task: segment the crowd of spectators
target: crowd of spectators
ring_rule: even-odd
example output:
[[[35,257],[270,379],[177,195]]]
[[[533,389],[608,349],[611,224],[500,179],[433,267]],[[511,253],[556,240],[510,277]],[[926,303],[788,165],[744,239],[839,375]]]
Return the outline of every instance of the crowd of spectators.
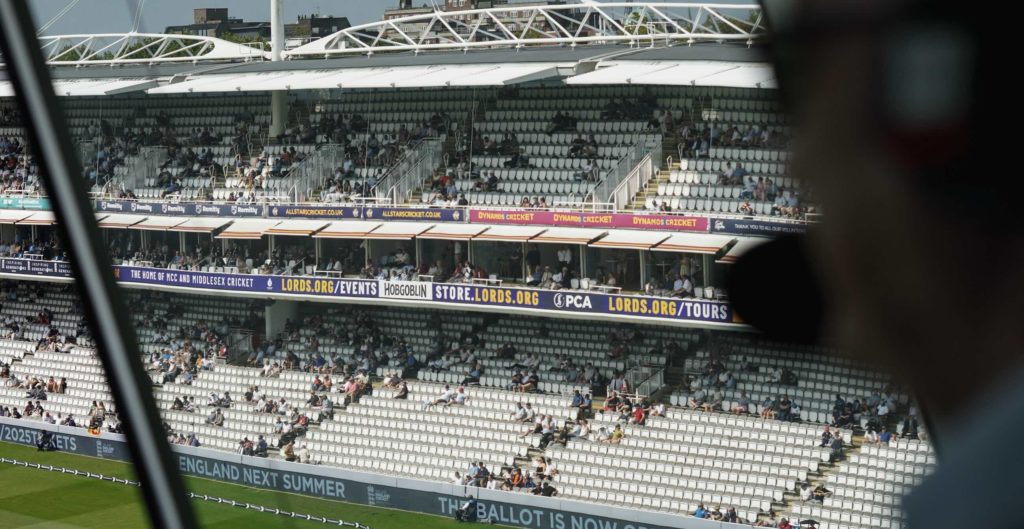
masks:
[[[68,256],[55,233],[51,233],[48,237],[41,236],[35,239],[23,239],[16,233],[15,239],[11,241],[0,241],[0,257],[25,258],[66,261]]]
[[[340,114],[336,116],[325,114],[319,122],[310,126],[301,125],[300,130],[305,130],[305,137],[296,143],[312,143],[319,137],[323,137],[326,141],[339,144],[345,153],[341,165],[325,175],[318,197],[320,201],[331,203],[348,203],[374,196],[378,185],[387,176],[387,169],[413,150],[416,144],[423,139],[437,137],[447,133],[451,125],[451,119],[444,111],[433,114],[427,121],[417,124],[401,125],[396,133],[379,135],[370,131],[367,119],[360,114]],[[371,174],[360,174],[360,169],[374,169]]]
[[[41,191],[38,165],[20,138],[0,136],[0,193],[9,195],[18,194],[35,195]]]
[[[529,493],[535,495],[549,497],[557,496],[558,492],[553,483],[558,473],[557,465],[548,458],[538,456],[531,461],[530,466],[525,468],[516,463],[501,467],[497,473],[492,472],[483,462],[472,462],[465,473],[454,472],[452,483],[461,486],[469,486],[497,490]]]

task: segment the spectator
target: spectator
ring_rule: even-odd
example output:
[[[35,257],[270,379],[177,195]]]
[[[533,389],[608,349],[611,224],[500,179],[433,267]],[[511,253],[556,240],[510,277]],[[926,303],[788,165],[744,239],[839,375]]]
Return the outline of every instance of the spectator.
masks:
[[[436,398],[432,400],[425,400],[423,404],[423,410],[441,404],[447,406],[455,398],[455,391],[451,389],[450,385],[446,384],[442,393]]]

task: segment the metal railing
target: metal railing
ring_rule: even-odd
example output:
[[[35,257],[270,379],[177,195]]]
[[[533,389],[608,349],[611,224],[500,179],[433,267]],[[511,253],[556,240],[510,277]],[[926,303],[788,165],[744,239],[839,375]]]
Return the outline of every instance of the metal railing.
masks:
[[[138,155],[131,158],[122,184],[128,189],[137,189],[145,186],[145,178],[155,178],[159,175],[161,162],[167,160],[168,156],[168,150],[164,147],[157,147],[149,146],[140,148]]]
[[[412,191],[422,186],[427,179],[432,177],[442,160],[445,135],[437,138],[425,138],[404,154],[400,159],[387,173],[378,185],[376,194],[380,198],[386,198],[393,204],[403,204],[409,202]]]
[[[614,193],[621,183],[626,180],[646,155],[656,149],[660,154],[661,135],[637,135],[633,144],[629,147],[625,156],[621,158],[615,167],[606,173],[604,177],[593,190],[588,198],[588,202],[601,203],[615,203]],[[626,204],[616,205],[616,209],[622,207]],[[659,153],[656,159],[660,159]]]
[[[655,170],[653,160],[660,158],[660,153],[652,153],[645,155],[635,167],[630,172],[624,180],[620,182],[612,192],[610,201],[614,206],[616,210],[626,207],[637,195],[651,179]]]
[[[295,183],[289,191],[290,196],[297,204],[308,201],[316,189],[323,187],[327,179],[334,174],[335,170],[343,165],[346,153],[343,144],[322,144],[313,153],[289,171],[288,176],[295,178]]]

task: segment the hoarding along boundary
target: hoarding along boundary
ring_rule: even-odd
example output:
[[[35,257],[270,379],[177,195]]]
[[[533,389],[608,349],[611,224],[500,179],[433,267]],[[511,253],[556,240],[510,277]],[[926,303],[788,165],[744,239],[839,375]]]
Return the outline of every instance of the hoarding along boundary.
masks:
[[[469,493],[478,498],[478,518],[506,525],[539,529],[736,529],[744,526],[694,518],[684,515],[652,512],[592,504],[582,502],[492,490],[345,470],[339,468],[289,463],[281,460],[251,457],[208,449],[174,445],[179,472],[184,474],[261,489],[297,494],[351,503],[450,517]],[[0,441],[32,446],[40,429],[52,432],[54,445],[63,452],[120,461],[131,460],[124,436],[106,433],[94,436],[79,428],[71,428],[31,421],[0,417]]]

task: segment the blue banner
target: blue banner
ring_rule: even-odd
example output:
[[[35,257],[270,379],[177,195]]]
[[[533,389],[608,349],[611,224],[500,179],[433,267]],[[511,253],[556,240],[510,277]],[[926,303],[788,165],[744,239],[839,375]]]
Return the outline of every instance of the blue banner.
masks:
[[[122,282],[193,288],[262,293],[300,294],[316,297],[378,298],[378,282],[373,280],[272,276],[248,274],[235,274],[121,266],[114,266],[115,278]]]
[[[663,298],[629,295],[596,293],[576,291],[556,291],[522,288],[492,287],[479,285],[433,284],[433,301],[457,305],[518,307],[555,312],[569,312],[676,320],[724,323],[739,323],[729,305],[721,302],[691,299]]]
[[[407,292],[401,289],[386,289],[387,284],[374,280],[248,275],[118,266],[115,270],[115,277],[121,282],[254,293],[303,295],[311,299],[323,298],[406,299],[433,302],[441,306],[502,306],[556,312],[574,312],[674,320],[725,323],[738,323],[729,304],[714,301],[595,293],[575,291],[555,291],[535,289],[440,283],[430,284],[430,288]]]
[[[306,205],[277,205],[269,207],[269,217],[281,217],[292,218],[297,217],[331,219],[360,219],[362,216],[362,208],[357,206]]]
[[[0,273],[32,275],[55,277],[70,277],[72,273],[69,263],[65,261],[56,261],[36,259],[16,258],[0,258]]]
[[[333,219],[397,220],[416,221],[449,222],[461,222],[467,218],[462,210],[454,208],[413,208],[391,207],[342,206],[322,205],[280,205],[269,207],[269,216],[291,218],[295,217]]]
[[[703,300],[652,297],[570,291],[555,291],[535,289],[440,283],[430,284],[430,289],[387,289],[388,284],[375,280],[272,276],[185,271],[120,266],[115,268],[115,276],[122,282],[217,290],[272,294],[292,294],[305,296],[311,299],[322,298],[404,299],[428,301],[443,306],[490,306],[511,307],[554,312],[572,312],[674,320],[725,323],[736,323],[731,307],[725,303]],[[403,283],[396,286],[410,286]]]
[[[364,218],[367,220],[395,220],[418,221],[447,222],[461,222],[466,220],[466,215],[462,210],[453,208],[399,208],[377,207],[367,207],[364,212]]]
[[[118,282],[195,289],[273,295],[282,294],[300,296],[308,300],[343,299],[370,299],[414,301],[439,308],[506,307],[546,312],[552,314],[568,312],[605,316],[637,317],[652,320],[672,320],[729,324],[741,323],[727,303],[706,300],[653,297],[567,290],[559,291],[524,288],[444,283],[390,282],[365,279],[239,274],[122,266],[114,266],[114,275]],[[68,262],[5,258],[0,260],[0,273],[62,277],[72,277]]]
[[[161,215],[178,215],[224,217],[230,216],[237,217],[263,217],[266,207],[261,205],[237,204],[178,203],[118,200],[116,201],[98,201],[96,205],[96,212],[148,214]]]
[[[737,235],[770,236],[776,236],[786,234],[801,234],[806,232],[808,225],[801,223],[763,220],[724,218],[714,218],[711,223],[712,233],[725,233]]]

